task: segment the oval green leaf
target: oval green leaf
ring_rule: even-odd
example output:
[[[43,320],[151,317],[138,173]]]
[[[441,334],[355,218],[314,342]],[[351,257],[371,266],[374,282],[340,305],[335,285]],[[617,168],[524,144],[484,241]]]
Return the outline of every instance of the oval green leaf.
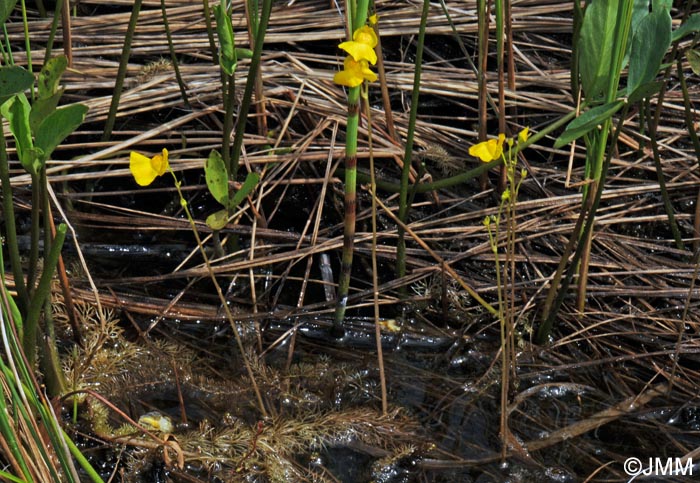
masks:
[[[212,150],[205,164],[205,177],[207,186],[210,192],[217,202],[224,206],[228,206],[229,199],[228,182],[228,172],[221,156],[217,151]]]
[[[36,174],[35,156],[32,153],[34,146],[32,139],[29,121],[30,105],[25,95],[21,93],[7,100],[0,108],[0,112],[9,122],[9,128],[15,140],[18,158],[23,167],[31,174]]]
[[[67,58],[62,55],[49,59],[44,65],[39,75],[38,84],[39,99],[46,99],[51,97],[58,92],[58,86],[62,75],[66,69],[68,64]]]
[[[207,226],[213,230],[219,230],[223,229],[226,225],[228,220],[228,213],[226,209],[215,212],[207,217],[206,222]]]
[[[25,69],[18,66],[5,66],[0,68],[0,103],[7,101],[12,95],[20,93],[32,87],[34,80],[34,76]]]

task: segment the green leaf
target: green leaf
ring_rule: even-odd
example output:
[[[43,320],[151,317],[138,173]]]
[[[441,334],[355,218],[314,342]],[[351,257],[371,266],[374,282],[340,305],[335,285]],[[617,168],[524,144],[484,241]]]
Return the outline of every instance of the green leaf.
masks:
[[[61,55],[50,59],[45,63],[39,75],[38,86],[39,99],[45,99],[54,96],[58,91],[58,86],[62,75],[67,67],[68,63],[66,56]]]
[[[642,85],[637,88],[627,99],[630,104],[634,104],[640,101],[645,98],[649,98],[656,94],[660,91],[663,84],[661,81],[652,81]]]
[[[30,173],[37,174],[38,170],[35,157],[32,151],[34,147],[29,122],[29,114],[31,109],[28,100],[24,94],[20,93],[11,98],[0,107],[0,111],[5,118],[9,120],[9,127],[15,140],[18,158],[23,167]]]
[[[253,55],[253,51],[251,49],[243,48],[236,48],[235,50],[237,58],[250,59],[251,59]]]
[[[228,220],[228,212],[225,208],[212,214],[208,216],[206,220],[206,224],[213,230],[219,230],[223,229],[226,225]]]
[[[221,156],[216,150],[212,150],[205,164],[205,176],[207,187],[214,198],[223,206],[227,206],[229,201],[228,174],[225,164]]]
[[[692,70],[696,75],[700,75],[700,53],[696,50],[686,50],[686,57],[690,66]]]
[[[5,281],[3,280],[1,281],[0,290],[4,291],[4,296],[8,303],[10,311],[11,319],[15,324],[15,326],[21,338],[23,328],[23,323],[21,314],[17,305],[14,299],[9,292],[5,287]]]
[[[258,183],[260,178],[259,174],[255,172],[249,172],[246,177],[243,186],[239,189],[231,200],[228,206],[229,212],[231,212],[236,209],[241,202],[254,190]]]
[[[25,69],[19,66],[5,66],[0,68],[0,105],[6,101],[12,96],[31,88],[34,82],[34,76]]]
[[[569,123],[565,130],[555,142],[554,147],[559,148],[577,139],[597,127],[616,112],[624,105],[624,101],[617,101],[590,109]]]
[[[655,79],[664,56],[671,43],[671,18],[667,9],[662,8],[654,11],[642,19],[633,37],[630,54],[627,91],[628,95],[633,92],[640,86]]]
[[[59,101],[63,93],[63,89],[59,89],[54,95],[47,98],[39,98],[32,104],[29,121],[32,132],[36,132],[37,128],[46,117],[56,110]]]
[[[588,100],[593,100],[602,96],[605,91],[609,77],[613,75],[611,71],[614,43],[615,29],[619,6],[617,1],[594,1],[588,5],[585,11],[580,33],[579,46],[579,70],[584,94]]]
[[[688,18],[681,26],[672,33],[672,42],[675,42],[690,34],[700,31],[700,13],[692,13]]]
[[[237,59],[236,50],[234,44],[234,34],[231,19],[224,7],[220,3],[214,9],[217,27],[217,34],[219,41],[219,61],[222,68],[228,75],[233,75],[237,65]]]
[[[652,11],[660,10],[665,8],[668,12],[672,8],[673,0],[652,0]]]
[[[43,150],[44,160],[48,159],[56,147],[82,123],[89,108],[82,104],[73,104],[56,110],[45,118],[39,126],[36,132],[36,146]]]
[[[0,0],[0,24],[4,24],[9,17],[17,3],[17,0]]]

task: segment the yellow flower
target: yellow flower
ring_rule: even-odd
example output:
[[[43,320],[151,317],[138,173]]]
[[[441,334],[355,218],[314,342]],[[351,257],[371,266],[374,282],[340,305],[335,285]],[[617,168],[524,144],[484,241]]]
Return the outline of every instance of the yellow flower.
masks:
[[[334,76],[334,81],[335,83],[349,87],[355,87],[360,85],[365,80],[372,82],[377,80],[377,75],[370,69],[367,60],[355,61],[351,56],[347,56],[344,61],[344,70],[337,72]]]
[[[352,56],[355,61],[359,62],[364,60],[373,65],[377,62],[377,57],[374,49],[378,42],[377,36],[372,27],[365,25],[354,32],[352,41],[347,41],[339,44],[339,48],[345,51]]]
[[[472,146],[469,149],[469,155],[480,158],[481,161],[485,162],[489,162],[500,158],[503,151],[503,143],[505,139],[505,134],[499,134],[498,139],[493,139],[482,142]]]
[[[378,22],[379,17],[376,13],[368,17],[369,24],[372,26],[376,25]]]
[[[130,164],[129,168],[137,183],[141,186],[147,186],[151,184],[157,176],[162,176],[169,167],[168,158],[168,151],[164,148],[161,154],[157,154],[151,158],[149,158],[139,153],[135,152],[130,152]]]
[[[529,136],[529,127],[525,127],[518,135],[518,143],[522,143],[526,142]]]

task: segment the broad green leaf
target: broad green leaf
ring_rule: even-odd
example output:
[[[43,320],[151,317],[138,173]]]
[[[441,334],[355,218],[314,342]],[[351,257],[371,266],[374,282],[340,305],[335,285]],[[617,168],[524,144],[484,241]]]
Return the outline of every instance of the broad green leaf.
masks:
[[[9,120],[9,128],[15,140],[18,158],[23,167],[29,172],[33,174],[37,173],[34,156],[31,152],[34,149],[29,122],[30,105],[26,97],[22,92],[11,98],[0,107],[0,111],[5,118]]]
[[[700,75],[700,53],[696,50],[686,50],[686,57],[690,66],[692,70],[696,75]]]
[[[642,19],[634,35],[630,52],[627,93],[631,94],[640,86],[655,79],[664,56],[671,43],[671,18],[667,9],[662,8],[652,12]]]
[[[211,194],[218,202],[224,206],[228,205],[229,198],[228,177],[228,172],[221,156],[216,150],[212,150],[205,164],[205,177],[207,186]]]
[[[231,200],[228,207],[229,211],[230,212],[237,208],[240,203],[254,190],[258,183],[260,178],[259,174],[255,172],[249,172],[247,175],[243,185],[235,194]]]
[[[36,146],[43,150],[44,160],[48,159],[56,147],[82,123],[89,108],[82,104],[73,104],[56,110],[45,118],[39,126],[36,132]]]
[[[13,10],[18,0],[0,0],[0,24],[4,24],[9,17]]]
[[[611,67],[613,53],[616,21],[619,7],[617,1],[594,1],[588,5],[585,11],[580,33],[580,37],[578,45],[579,53],[579,71],[581,76],[582,88],[587,99],[591,101],[602,96],[605,91],[609,78],[612,74]]]
[[[633,0],[633,7],[630,30],[628,40],[628,44],[626,48],[623,62],[623,66],[628,65],[629,59],[631,41],[642,19],[650,13],[649,6],[650,0]]]
[[[662,86],[662,82],[658,81],[653,81],[641,85],[631,94],[629,96],[627,100],[630,104],[634,104],[640,101],[645,98],[649,98],[658,93]]]
[[[643,18],[649,14],[649,0],[634,0],[632,18],[632,23],[631,27],[632,31],[632,35],[638,27],[640,22]]]
[[[34,82],[34,76],[25,69],[19,66],[5,66],[0,68],[0,104],[5,102],[12,96],[31,88]]]
[[[234,44],[234,34],[231,19],[224,7],[220,3],[214,9],[217,27],[217,34],[219,41],[219,59],[222,69],[229,75],[233,75],[237,65],[237,61],[236,50]]]
[[[675,42],[688,35],[696,32],[700,31],[700,13],[692,13],[688,18],[681,26],[672,33],[672,42]]]
[[[208,216],[206,220],[206,224],[213,230],[219,230],[223,229],[226,225],[228,220],[228,213],[226,209],[223,209],[212,214]]]
[[[34,101],[31,108],[29,121],[32,132],[36,132],[37,128],[46,117],[56,110],[59,101],[63,93],[63,89],[59,89],[54,95],[46,98],[40,98]]]
[[[624,101],[617,101],[590,109],[569,123],[564,131],[555,142],[554,147],[559,148],[575,140],[602,124],[605,120],[609,118],[624,105]]]
[[[62,55],[49,59],[44,65],[39,75],[38,84],[39,99],[45,99],[51,97],[58,92],[58,86],[62,75],[67,67],[68,63],[67,58]]]

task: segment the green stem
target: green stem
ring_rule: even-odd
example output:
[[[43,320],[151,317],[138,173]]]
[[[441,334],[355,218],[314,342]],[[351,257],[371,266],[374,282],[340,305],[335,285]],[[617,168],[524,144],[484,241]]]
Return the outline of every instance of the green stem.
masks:
[[[347,305],[353,257],[356,216],[357,147],[357,143],[359,119],[359,99],[361,86],[357,86],[349,89],[347,102],[348,106],[348,115],[346,129],[344,197],[344,223],[343,246],[338,286],[337,302],[332,334],[337,337],[344,336],[343,322]]]
[[[183,102],[187,109],[191,109],[186,91],[186,87],[182,78],[179,67],[179,63],[176,54],[169,25],[165,3],[165,0],[161,0],[161,8],[164,28],[166,34],[171,61],[179,88]]]
[[[649,137],[653,155],[654,164],[665,210],[668,218],[671,230],[676,246],[680,250],[685,250],[685,248],[680,230],[675,219],[674,211],[666,185],[658,147],[656,126],[653,122],[649,99],[646,100],[647,122],[649,130]]]
[[[419,101],[420,88],[422,68],[422,60],[427,20],[430,4],[430,0],[424,0],[417,44],[410,114],[401,176],[401,189],[399,193],[399,219],[406,224],[409,210],[408,197],[408,185],[411,166],[411,161],[413,153],[413,141]],[[397,260],[396,273],[398,278],[404,277],[406,272],[406,253],[405,232],[399,225],[398,231],[397,250]]]
[[[215,66],[218,62],[217,50],[214,32],[211,19],[211,10],[209,4],[209,0],[203,0],[203,11],[205,22],[209,43],[212,58],[212,62]]]
[[[0,188],[2,189],[3,203],[3,212],[6,231],[5,232],[6,241],[16,289],[18,296],[19,307],[22,314],[26,314],[29,304],[29,298],[22,269],[17,238],[17,233],[13,201],[13,194],[10,182],[7,153],[4,133],[0,131]]]
[[[694,115],[690,99],[686,81],[683,71],[682,60],[680,57],[677,61],[677,77],[680,83],[681,90],[683,95],[684,109],[684,117],[686,125],[686,129],[691,140],[697,159],[700,159],[700,142],[697,134],[695,130],[693,117]]]
[[[56,230],[56,236],[52,243],[50,252],[44,262],[44,268],[36,290],[32,298],[27,316],[25,322],[25,329],[23,341],[23,348],[27,358],[30,367],[33,367],[36,357],[37,335],[38,324],[41,312],[44,306],[44,302],[50,293],[51,287],[51,283],[65,237],[67,229],[66,224],[60,224]]]
[[[39,249],[41,230],[40,224],[41,212],[41,206],[40,201],[41,197],[40,182],[40,175],[32,173],[31,176],[32,183],[31,187],[32,193],[32,200],[30,220],[30,248],[27,272],[27,292],[30,299],[33,297],[35,277],[37,277],[39,253]]]
[[[183,208],[192,230],[199,250],[202,256],[213,284],[231,327],[245,367],[256,397],[260,411],[263,417],[267,418],[267,413],[261,393],[257,383],[240,335],[239,329],[232,314],[227,301],[212,269],[211,263],[203,244],[190,210],[188,204],[183,195],[180,184],[174,172],[170,169],[169,171],[173,177],[182,208]]]
[[[463,173],[451,177],[428,183],[419,183],[415,184],[415,192],[419,194],[448,188],[462,184],[502,164],[503,160],[499,159],[488,163],[480,163],[477,167]],[[553,131],[561,127],[569,122],[576,116],[576,112],[572,111],[558,120],[528,138],[527,142],[516,145],[513,149],[513,157],[522,150],[535,143]],[[383,191],[394,193],[399,193],[401,189],[400,183],[393,183],[389,181],[377,180],[377,187]],[[359,171],[356,176],[357,180],[363,183],[370,183],[370,176]],[[338,174],[344,174],[345,170],[340,167],[337,171]]]
[[[113,93],[109,111],[105,124],[102,139],[103,143],[109,140],[115,124],[117,114],[124,82],[126,76],[131,47],[139,15],[143,0],[134,0],[134,2],[128,26],[124,39],[124,44],[121,56]]]
[[[344,225],[343,246],[338,286],[337,301],[333,326],[331,332],[333,336],[341,338],[344,334],[343,323],[347,305],[352,266],[354,243],[356,212],[357,149],[357,143],[359,120],[359,102],[361,86],[349,88],[347,101],[348,113],[346,128],[345,166]],[[359,0],[356,6],[355,14],[352,18],[353,31],[361,27],[366,22],[368,7],[368,0]]]
[[[57,0],[56,6],[47,43],[44,56],[44,62],[48,61],[51,57],[52,49],[54,40],[58,25],[58,22],[61,17],[61,12],[63,7],[64,1],[62,0]]]
[[[24,33],[25,47],[27,58],[27,66],[29,72],[33,72],[32,63],[31,51],[31,47],[27,15],[26,6],[25,0],[21,0],[21,5],[22,17]],[[45,10],[43,16],[41,17],[45,17]]]
[[[64,431],[63,434],[63,439],[66,443],[70,451],[70,452],[80,465],[81,468],[87,473],[91,480],[95,483],[104,483],[104,481],[99,475],[72,440]]]
[[[222,88],[222,97],[224,104],[224,119],[222,133],[222,159],[227,169],[228,173],[232,173],[234,169],[232,162],[232,158],[230,146],[231,142],[231,135],[233,128],[233,120],[235,100],[235,75],[227,75],[222,68],[221,75],[223,83]]]
[[[541,344],[548,342],[553,328],[554,320],[563,301],[584,250],[586,244],[576,242],[588,237],[593,228],[595,216],[602,194],[607,172],[612,156],[612,147],[602,166],[602,176],[594,191],[594,197],[586,202],[580,214],[569,241],[561,258],[557,269],[552,279],[542,312],[542,322],[538,330],[536,338],[537,342]],[[629,108],[627,104],[623,109],[611,141],[611,146],[615,146],[623,125]],[[576,250],[569,263],[569,257],[575,245]],[[569,267],[565,275],[564,270],[568,263]]]
[[[255,40],[253,54],[250,62],[248,75],[236,126],[236,131],[232,150],[229,176],[231,180],[236,178],[239,161],[245,133],[247,117],[252,99],[252,95],[255,84],[255,79],[259,69],[265,36],[270,16],[272,4],[272,0],[264,0],[262,10],[259,21],[257,34]]]

